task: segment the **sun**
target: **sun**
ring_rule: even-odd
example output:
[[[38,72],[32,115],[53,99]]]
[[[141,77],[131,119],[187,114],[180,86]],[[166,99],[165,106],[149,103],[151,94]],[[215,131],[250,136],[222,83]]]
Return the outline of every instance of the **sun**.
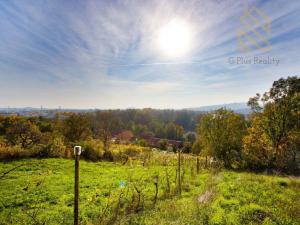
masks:
[[[174,58],[175,57],[180,57],[185,55],[190,51],[192,42],[191,31],[189,24],[182,20],[178,19],[173,19],[165,25],[158,30],[157,40],[157,44],[160,51],[166,56]]]

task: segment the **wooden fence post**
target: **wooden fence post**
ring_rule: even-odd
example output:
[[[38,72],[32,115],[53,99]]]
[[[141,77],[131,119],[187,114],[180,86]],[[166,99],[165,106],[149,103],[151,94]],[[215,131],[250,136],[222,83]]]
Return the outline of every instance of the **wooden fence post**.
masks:
[[[196,160],[197,164],[196,166],[197,168],[197,174],[199,174],[200,168],[199,156],[197,154],[197,159],[196,157],[197,162]]]
[[[79,215],[79,180],[79,162],[81,151],[81,146],[76,146],[74,147],[75,163],[75,170],[74,195],[74,225],[78,225],[79,223],[78,215]]]
[[[181,151],[182,150],[178,149],[178,187],[179,195],[181,195]]]

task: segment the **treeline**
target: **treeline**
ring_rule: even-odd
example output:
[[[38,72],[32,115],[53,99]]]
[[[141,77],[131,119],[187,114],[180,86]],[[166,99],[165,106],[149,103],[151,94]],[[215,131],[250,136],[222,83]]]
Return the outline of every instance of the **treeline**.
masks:
[[[157,110],[149,108],[139,109],[115,110],[111,110],[110,112],[112,116],[118,119],[118,126],[120,130],[130,130],[137,136],[144,134],[148,134],[156,137],[163,138],[178,140],[183,140],[183,136],[185,132],[190,131],[195,131],[196,126],[199,120],[200,114],[201,113],[187,110]]]
[[[194,146],[193,151],[204,156],[210,156],[224,163],[224,166],[228,168],[247,168],[253,170],[274,170],[286,172],[297,172],[299,168],[300,144],[300,80],[297,76],[284,79],[280,79],[274,82],[270,90],[261,95],[257,93],[255,97],[250,98],[248,104],[252,108],[253,112],[247,121],[243,116],[227,110],[221,109],[203,116],[198,126],[198,138]]]
[[[165,139],[184,141],[185,140],[192,141],[196,138],[187,131],[195,130],[196,124],[199,120],[200,114],[195,112],[184,110],[177,111],[173,110],[132,109],[126,110],[110,110],[82,113],[57,113],[55,118],[35,117],[7,116],[0,117],[0,158],[14,158],[26,156],[60,156],[69,157],[71,154],[71,147],[76,144],[82,144],[87,150],[85,153],[87,158],[97,159],[104,158],[112,161],[112,156],[110,150],[110,146],[113,135],[125,130],[131,130],[137,139],[136,143],[147,147],[148,143],[142,137],[149,136]],[[103,149],[104,155],[99,154]]]

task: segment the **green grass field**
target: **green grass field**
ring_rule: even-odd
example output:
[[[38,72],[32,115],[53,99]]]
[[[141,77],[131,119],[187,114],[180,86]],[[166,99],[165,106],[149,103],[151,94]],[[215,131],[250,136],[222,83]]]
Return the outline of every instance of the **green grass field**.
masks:
[[[175,182],[176,176],[175,166],[154,166],[144,167],[140,165],[126,166],[119,164],[104,162],[93,163],[81,160],[80,169],[80,220],[82,224],[224,224],[300,224],[300,180],[295,178],[268,176],[242,172],[201,170],[200,174],[196,175],[192,167],[186,166],[184,177],[181,198],[177,194]],[[63,159],[25,159],[8,163],[0,162],[0,175],[19,165],[23,165],[0,179],[0,224],[73,224],[73,160]],[[155,194],[154,176],[159,176],[158,185],[159,189],[157,203],[154,202]]]

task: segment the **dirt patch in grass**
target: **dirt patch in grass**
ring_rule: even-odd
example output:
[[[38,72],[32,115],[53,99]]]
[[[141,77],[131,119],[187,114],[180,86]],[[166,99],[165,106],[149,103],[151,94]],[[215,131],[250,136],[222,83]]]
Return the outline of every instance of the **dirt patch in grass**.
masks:
[[[198,203],[202,203],[200,204],[208,202],[211,198],[213,194],[212,190],[207,190],[205,193],[199,196],[198,197],[197,199]]]

